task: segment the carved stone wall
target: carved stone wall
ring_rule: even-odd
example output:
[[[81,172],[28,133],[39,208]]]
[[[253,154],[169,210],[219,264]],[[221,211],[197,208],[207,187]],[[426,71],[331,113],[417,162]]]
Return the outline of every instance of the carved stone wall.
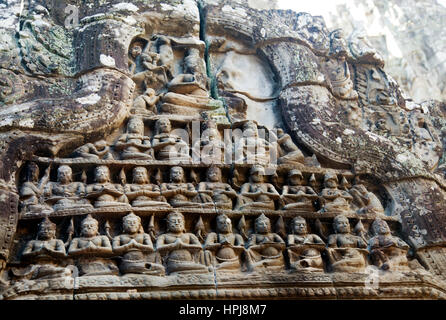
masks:
[[[178,0],[174,1],[93,2],[76,0],[59,6],[50,1],[30,1],[20,13],[20,2],[8,3],[8,14],[1,14],[3,39],[1,57],[0,164],[0,294],[2,299],[250,299],[263,298],[346,299],[429,299],[446,297],[444,249],[445,245],[444,106],[436,103],[407,106],[397,83],[387,75],[380,55],[361,38],[346,40],[340,30],[328,31],[323,20],[305,13],[251,7],[240,2]]]

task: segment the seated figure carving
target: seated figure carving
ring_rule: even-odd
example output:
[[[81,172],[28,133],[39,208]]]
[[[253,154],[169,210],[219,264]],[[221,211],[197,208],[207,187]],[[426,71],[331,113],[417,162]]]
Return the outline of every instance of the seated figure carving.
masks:
[[[159,236],[156,242],[156,248],[163,258],[168,273],[204,273],[210,271],[208,267],[203,264],[204,260],[204,256],[201,245],[198,239],[194,234],[186,232],[184,224],[184,216],[178,212],[170,212],[167,217],[167,232]]]
[[[39,180],[39,168],[37,164],[32,162],[27,166],[26,177],[26,181],[22,185],[19,192],[20,194],[20,200],[21,206],[24,212],[29,213],[49,213],[53,212],[52,207],[44,203],[43,202],[43,196],[44,188],[49,179],[49,175],[50,167],[48,167],[43,177]]]
[[[52,203],[54,210],[73,209],[87,209],[92,208],[92,206],[87,199],[83,198],[85,195],[85,185],[80,182],[72,182],[72,170],[68,165],[63,165],[58,168],[57,175],[57,182],[48,182],[44,189],[44,193],[47,203]]]
[[[251,235],[248,241],[247,258],[248,266],[248,270],[252,271],[271,270],[283,269],[285,265],[283,254],[282,252],[285,248],[285,243],[279,235],[271,232],[271,226],[270,219],[263,214],[255,220],[255,233]]]
[[[303,210],[307,210],[314,211],[314,202],[318,197],[318,196],[311,186],[302,186],[303,178],[301,171],[297,169],[291,169],[288,174],[288,178],[289,184],[283,186],[283,192],[282,190],[281,200],[283,204],[283,208],[281,209],[288,210],[294,209]]]
[[[320,212],[341,212],[345,213],[351,211],[350,206],[350,202],[352,201],[353,197],[346,191],[338,189],[338,179],[336,174],[330,172],[325,174],[324,179],[324,188],[321,192],[320,197],[322,207]]]
[[[96,183],[87,186],[87,197],[95,201],[93,206],[97,208],[106,207],[119,207],[130,208],[127,197],[125,195],[121,187],[110,182],[110,174],[109,170],[107,166],[99,166],[95,168],[95,179]]]
[[[339,215],[334,218],[333,227],[334,225],[335,234],[329,235],[328,242],[327,254],[332,267],[333,271],[338,272],[361,272],[364,270],[366,263],[365,257],[368,252],[366,249],[367,245],[363,239],[350,233],[350,226],[347,216]]]
[[[278,153],[277,158],[278,164],[284,164],[305,163],[305,157],[300,149],[296,145],[293,141],[290,135],[284,132],[282,128],[277,128],[277,149]]]
[[[201,138],[196,141],[193,146],[192,151],[194,161],[198,162],[199,161],[204,164],[216,164],[223,163],[224,159],[224,153],[225,145],[221,138],[220,134],[216,126],[215,122],[208,121],[207,128],[203,132]]]
[[[379,215],[384,215],[384,209],[381,202],[373,192],[369,192],[365,186],[362,183],[359,177],[355,177],[355,183],[353,187],[349,191],[353,197],[353,201],[359,208],[357,212],[360,213],[369,213]]]
[[[250,120],[243,123],[243,136],[235,141],[234,146],[235,163],[267,164],[270,160],[270,144],[263,138],[259,136],[258,128],[255,121]]]
[[[165,197],[172,207],[198,207],[198,193],[192,183],[186,183],[185,181],[183,168],[178,166],[170,168],[170,182],[161,184],[161,195]]]
[[[193,116],[199,116],[201,112],[212,109],[212,107],[209,103],[210,99],[206,89],[204,78],[205,71],[204,64],[201,59],[199,50],[195,48],[189,48],[186,52],[184,60],[184,73],[175,76],[168,84],[168,92],[162,98],[163,104],[160,106],[163,113],[188,115]]]
[[[304,218],[300,217],[295,217],[292,221],[292,227],[293,233],[288,235],[288,254],[290,261],[290,265],[291,269],[302,271],[323,271],[323,263],[321,253],[325,248],[325,244],[319,236],[315,234],[308,234],[307,224]]]
[[[156,93],[154,89],[149,87],[146,90],[143,94],[136,97],[133,103],[133,107],[132,110],[133,114],[152,115],[157,113],[156,106],[157,102],[159,101],[160,97],[156,95]]]
[[[88,215],[81,223],[81,232],[80,237],[74,238],[71,242],[68,251],[69,256],[77,257],[77,263],[80,275],[88,276],[93,275],[118,275],[118,269],[114,262],[106,258],[113,255],[112,247],[108,237],[99,234],[97,220]]]
[[[245,183],[241,186],[240,193],[237,199],[237,203],[234,210],[257,209],[266,209],[275,210],[275,205],[274,200],[278,199],[281,197],[272,184],[263,182],[263,178],[265,174],[263,167],[259,166],[253,166],[250,171],[250,182]]]
[[[121,154],[122,159],[137,159],[142,160],[153,159],[153,152],[150,141],[150,137],[144,135],[144,124],[143,119],[136,117],[130,119],[127,125],[127,133],[123,134],[117,141],[114,146],[116,150],[123,150]]]
[[[165,118],[161,118],[155,122],[155,134],[152,141],[152,146],[155,151],[155,155],[157,160],[181,160],[185,161],[190,160],[189,151],[189,147],[187,143],[181,139],[181,137],[171,133],[171,124],[169,119]]]
[[[208,233],[204,247],[207,253],[211,253],[212,264],[217,270],[230,271],[238,271],[241,267],[240,259],[241,255],[245,250],[244,245],[244,241],[241,235],[232,233],[232,222],[225,214],[221,214],[216,217],[217,227],[217,232]]]
[[[206,205],[223,209],[232,209],[233,205],[232,199],[236,197],[237,195],[230,185],[221,181],[222,180],[221,173],[221,169],[217,167],[210,167],[207,172],[207,182],[199,182],[198,189],[199,197],[202,203],[202,204]]]
[[[146,167],[135,167],[133,170],[133,183],[125,185],[125,193],[131,204],[134,207],[170,207],[165,198],[161,195],[160,188],[156,185],[149,183],[149,179]]]
[[[408,271],[409,269],[407,254],[409,249],[409,245],[399,238],[391,235],[389,227],[386,221],[377,218],[372,225],[372,229],[375,235],[375,236],[370,239],[368,244],[371,258],[373,264],[383,270],[396,271]]]
[[[93,143],[88,143],[75,149],[72,154],[72,157],[77,158],[82,158],[90,160],[96,160],[100,159],[111,160],[113,159],[113,155],[111,154],[110,149],[107,145],[107,142],[104,140],[100,140]]]
[[[113,238],[113,252],[116,254],[123,255],[119,266],[121,273],[126,274],[130,273],[145,274],[164,274],[164,268],[160,263],[157,253],[155,253],[151,239],[149,235],[145,233],[142,227],[140,218],[131,212],[123,218],[123,233]]]
[[[65,246],[62,240],[56,238],[56,225],[46,218],[39,224],[39,226],[36,240],[30,240],[26,245],[22,253],[22,259],[32,264],[25,269],[13,268],[12,271],[15,277],[31,279],[44,279],[71,276],[71,270],[67,268],[59,266],[62,259],[66,257]]]

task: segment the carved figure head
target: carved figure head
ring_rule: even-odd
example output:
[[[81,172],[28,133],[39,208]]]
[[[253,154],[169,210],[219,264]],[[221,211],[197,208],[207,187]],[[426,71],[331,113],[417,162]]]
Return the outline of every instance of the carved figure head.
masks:
[[[220,182],[221,180],[221,169],[217,167],[210,167],[207,171],[207,177],[209,182]]]
[[[133,133],[141,135],[144,135],[144,123],[142,119],[137,117],[135,117],[130,119],[127,125],[127,132],[129,133]]]
[[[255,221],[255,229],[256,233],[265,234],[270,232],[271,230],[271,226],[270,219],[263,214],[262,213]]]
[[[81,235],[88,238],[98,235],[98,222],[96,219],[92,218],[90,214],[81,222]]]
[[[39,177],[39,168],[37,164],[33,162],[30,162],[27,169],[27,181],[32,182],[37,182]]]
[[[342,215],[339,215],[335,217],[333,221],[333,226],[336,233],[345,234],[350,232],[350,226],[348,218]]]
[[[258,135],[258,129],[256,123],[253,121],[247,121],[243,126],[243,135],[247,137],[257,137]]]
[[[216,219],[217,225],[217,231],[221,233],[228,233],[232,232],[232,223],[230,218],[224,214],[219,214]]]
[[[110,182],[110,172],[108,167],[106,166],[97,166],[95,170],[95,181],[99,183],[103,183]]]
[[[324,179],[324,186],[330,188],[336,188],[338,185],[338,180],[337,175],[331,172],[329,172],[325,174]]]
[[[184,182],[184,172],[183,168],[179,166],[174,166],[176,167],[172,167],[170,171],[170,180],[171,182],[180,183]]]
[[[171,232],[177,233],[181,233],[185,232],[185,229],[184,222],[185,224],[184,217],[180,212],[175,211],[170,213],[169,213],[167,217],[167,230]]]
[[[298,216],[299,217],[295,217],[292,221],[293,233],[299,235],[304,235],[308,232],[306,220],[302,217]]]
[[[250,178],[251,182],[253,182],[258,183],[263,182],[263,177],[265,174],[264,168],[262,166],[256,165],[250,169]]]
[[[131,213],[123,217],[123,228],[124,232],[130,234],[134,234],[142,231],[141,225],[141,221],[140,217],[139,217],[133,213]]]
[[[289,184],[294,186],[301,185],[303,180],[303,176],[300,170],[296,169],[293,169],[289,171],[288,176]]]
[[[40,240],[50,240],[55,238],[56,234],[56,224],[52,223],[47,217],[39,224],[38,234],[37,232],[37,238]]]
[[[133,183],[138,184],[145,184],[149,183],[148,173],[146,168],[144,167],[135,167],[132,172],[133,179]]]
[[[377,220],[376,218],[372,225],[372,229],[375,235],[389,235],[390,233],[390,229],[386,221],[383,220],[378,218]]]
[[[157,134],[166,133],[170,133],[171,129],[171,124],[169,119],[165,118],[160,118],[162,119],[158,119],[155,124],[155,133]]]
[[[142,53],[144,45],[141,41],[135,41],[131,46],[129,52],[133,59],[135,59]]]
[[[58,168],[58,172],[57,179],[60,183],[64,184],[72,182],[72,170],[69,166],[65,165],[63,165]]]
[[[102,150],[107,147],[107,142],[104,140],[98,140],[100,141],[96,141],[94,144],[94,145],[98,150]]]

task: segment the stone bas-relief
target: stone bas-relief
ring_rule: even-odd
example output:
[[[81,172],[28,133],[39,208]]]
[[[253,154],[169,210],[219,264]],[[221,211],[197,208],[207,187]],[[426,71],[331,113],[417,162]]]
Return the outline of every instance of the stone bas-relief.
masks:
[[[1,82],[0,123],[3,129],[0,153],[0,299],[48,298],[95,299],[100,297],[124,299],[233,298],[446,298],[446,263],[442,257],[445,240],[443,219],[445,187],[441,169],[443,148],[441,106],[432,102],[429,106],[406,102],[397,84],[385,73],[382,60],[363,38],[345,38],[340,30],[328,31],[320,18],[280,10],[258,11],[238,1],[221,2],[163,1],[158,4],[136,2],[131,6],[84,5],[82,24],[62,36],[58,10],[32,0],[26,13],[34,23],[20,25],[21,57],[12,59],[13,49],[4,51],[0,41],[0,71],[13,70],[16,80]],[[370,286],[370,269],[378,272],[378,289]],[[14,92],[7,87],[15,81],[20,84]],[[43,46],[38,54],[28,48]],[[6,36],[17,32],[4,27]]]

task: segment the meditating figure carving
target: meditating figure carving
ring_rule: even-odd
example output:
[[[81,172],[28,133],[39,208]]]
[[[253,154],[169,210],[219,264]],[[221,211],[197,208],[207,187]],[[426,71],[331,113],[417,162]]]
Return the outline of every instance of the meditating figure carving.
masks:
[[[39,180],[39,168],[37,164],[32,162],[27,166],[26,177],[26,181],[22,185],[20,189],[20,203],[22,208],[25,213],[49,213],[53,212],[53,208],[43,202],[43,196],[44,188],[49,179],[49,175],[50,167],[47,168],[45,173],[43,177]]]
[[[396,271],[408,271],[409,269],[407,254],[409,249],[409,245],[399,238],[391,235],[389,227],[386,221],[376,218],[372,225],[372,229],[375,235],[375,236],[370,239],[368,244],[371,258],[373,264],[383,270]]]
[[[366,257],[369,252],[365,249],[367,245],[363,239],[350,233],[350,226],[347,216],[339,215],[334,218],[333,225],[335,232],[335,234],[330,235],[328,239],[327,249],[327,254],[333,271],[338,272],[361,272],[364,270],[366,263]]]
[[[113,253],[123,256],[119,265],[121,273],[126,274],[130,273],[145,274],[164,274],[164,268],[162,265],[159,256],[155,251],[149,234],[144,233],[141,223],[141,218],[132,213],[131,213],[122,218],[123,233],[113,238]]]
[[[96,183],[87,186],[87,197],[94,201],[94,207],[98,208],[109,207],[126,208],[130,208],[127,197],[125,195],[121,186],[110,182],[110,174],[109,170],[107,166],[99,166],[95,168],[95,179]]]
[[[170,212],[167,217],[167,232],[159,236],[156,242],[156,248],[163,258],[166,269],[169,274],[176,273],[204,273],[210,271],[208,267],[203,264],[204,260],[204,256],[201,245],[198,239],[194,234],[185,232],[184,217],[180,212]]]
[[[327,172],[324,177],[324,189],[321,191],[320,198],[322,208],[321,208],[320,212],[341,212],[345,213],[351,211],[350,204],[353,198],[347,191],[342,190],[338,189],[338,179],[335,173]]]
[[[247,257],[248,263],[248,270],[253,271],[262,271],[283,269],[285,266],[283,254],[282,252],[285,248],[285,243],[279,235],[271,232],[271,226],[270,219],[263,214],[255,220],[255,233],[251,235],[248,241]]]
[[[175,76],[167,85],[168,91],[162,98],[163,104],[160,106],[163,113],[188,115],[193,116],[200,116],[201,112],[213,109],[212,105],[209,104],[210,99],[206,89],[205,76],[205,68],[200,55],[200,51],[196,48],[188,48],[186,51],[183,66],[183,73]]]
[[[319,236],[315,234],[308,234],[308,228],[305,219],[301,217],[295,217],[292,221],[292,234],[288,234],[288,254],[290,261],[290,268],[295,270],[304,271],[316,271],[323,272],[323,263],[321,253],[325,248],[325,244]]]
[[[144,123],[142,119],[137,117],[132,117],[129,121],[127,125],[127,133],[120,136],[120,137],[114,146],[116,150],[122,150],[121,156],[123,160],[132,159],[137,159],[142,160],[153,159],[153,152],[150,141],[150,137],[144,135]]]
[[[13,268],[12,271],[15,277],[31,279],[45,279],[71,276],[71,269],[59,266],[65,257],[66,257],[65,246],[62,240],[56,238],[56,225],[47,218],[45,218],[38,226],[37,240],[30,240],[26,245],[22,253],[22,260],[32,263],[25,269]]]
[[[243,123],[243,136],[235,141],[234,146],[235,163],[263,164],[268,164],[270,160],[270,144],[263,138],[258,136],[259,134],[256,122],[250,120]]]
[[[314,201],[318,199],[318,196],[311,186],[303,186],[303,176],[300,170],[296,169],[291,169],[288,174],[288,185],[284,185],[281,197],[281,202],[284,204],[282,209],[287,210],[295,209],[299,210],[314,211]]]
[[[233,205],[232,199],[236,197],[237,195],[230,185],[221,181],[222,180],[221,173],[221,169],[217,167],[210,167],[207,171],[207,182],[200,182],[198,186],[199,199],[200,199],[202,204],[206,204],[215,207],[223,209],[232,209]]]
[[[133,178],[133,183],[125,185],[124,189],[127,197],[133,207],[154,207],[158,208],[163,207],[170,207],[165,198],[161,194],[160,188],[157,185],[149,183],[149,178],[147,170],[145,167],[135,167],[132,172]]]
[[[211,263],[218,271],[239,271],[241,267],[240,259],[242,254],[245,250],[244,245],[244,241],[241,235],[233,233],[231,220],[224,214],[219,214],[216,219],[217,224],[216,233],[213,232],[208,234],[204,246],[206,253],[210,254]]]
[[[161,186],[161,195],[165,197],[172,207],[198,207],[198,193],[192,183],[185,183],[184,171],[182,167],[176,166],[170,169],[170,183],[163,183]]]
[[[274,200],[278,199],[281,197],[272,184],[263,182],[265,173],[263,167],[255,165],[250,170],[250,182],[245,183],[241,186],[240,193],[237,199],[237,203],[234,210],[257,209],[266,209],[275,210],[275,205]]]
[[[155,151],[155,155],[157,160],[181,160],[186,161],[190,160],[189,151],[189,147],[187,143],[181,139],[181,137],[171,133],[171,124],[169,119],[165,118],[161,118],[155,122],[155,134],[152,141],[152,146]]]
[[[66,165],[61,165],[57,171],[57,182],[48,182],[44,190],[44,194],[47,203],[53,204],[54,211],[68,209],[89,209],[93,207],[85,197],[85,185],[80,182],[72,182],[72,169]]]
[[[225,145],[222,139],[215,123],[209,121],[206,127],[201,136],[201,138],[196,141],[193,146],[192,151],[194,161],[199,161],[204,164],[219,164],[224,162],[224,155]]]
[[[118,275],[118,269],[114,262],[106,258],[113,255],[112,247],[108,237],[99,234],[98,224],[97,220],[88,215],[81,223],[81,232],[80,237],[74,238],[71,242],[68,250],[68,254],[73,257],[76,257],[80,275],[88,276],[95,275]]]

